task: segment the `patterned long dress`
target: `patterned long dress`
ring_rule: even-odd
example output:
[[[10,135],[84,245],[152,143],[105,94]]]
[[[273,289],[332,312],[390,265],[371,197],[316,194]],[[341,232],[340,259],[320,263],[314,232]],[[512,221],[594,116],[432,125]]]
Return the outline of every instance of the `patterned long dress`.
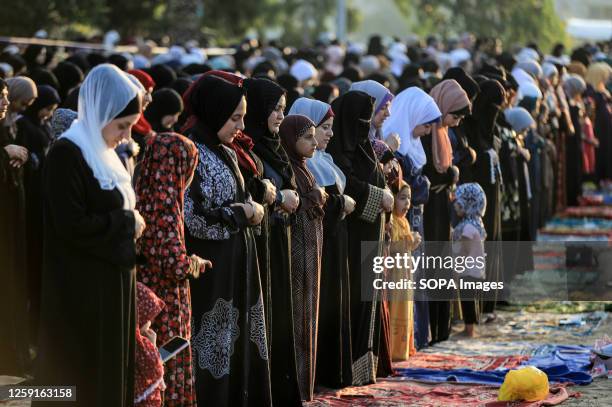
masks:
[[[323,244],[323,231],[322,218],[310,219],[307,213],[297,213],[295,225],[292,230],[292,277],[294,328],[298,382],[303,400],[312,400],[315,380],[317,345],[317,339],[319,307],[319,295],[321,272],[321,260]]]
[[[200,160],[191,185],[185,195],[186,242],[189,251],[212,261],[214,267],[192,283],[192,303],[193,327],[192,346],[198,406],[271,406],[271,393],[265,318],[254,237],[243,210],[232,206],[233,203],[245,202],[246,196],[244,181],[239,171],[235,152],[221,145],[213,146],[197,143]]]
[[[195,145],[188,139],[177,134],[160,134],[148,139],[144,152],[136,187],[138,198],[137,208],[144,218],[147,226],[143,235],[138,243],[139,251],[147,262],[138,267],[137,279],[153,290],[157,296],[165,302],[166,307],[153,321],[152,328],[157,334],[158,345],[162,345],[177,335],[191,340],[191,309],[190,284],[187,276],[190,260],[185,249],[183,204],[186,183],[194,172],[198,157]],[[191,361],[191,348],[187,348],[165,364],[165,406],[196,406]]]

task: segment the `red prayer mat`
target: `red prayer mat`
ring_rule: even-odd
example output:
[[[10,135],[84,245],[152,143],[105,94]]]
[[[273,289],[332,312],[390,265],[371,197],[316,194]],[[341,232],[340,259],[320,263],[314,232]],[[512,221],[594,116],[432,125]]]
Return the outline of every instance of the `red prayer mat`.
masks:
[[[551,387],[551,392],[546,400],[538,402],[516,402],[510,403],[497,401],[499,389],[487,386],[448,384],[442,384],[431,386],[414,382],[383,380],[378,383],[360,387],[352,387],[337,391],[329,391],[315,395],[315,400],[303,404],[307,407],[329,407],[366,406],[397,407],[401,406],[422,407],[460,407],[538,407],[558,405],[570,397],[580,397],[579,393],[568,392],[563,385],[555,385]]]
[[[569,207],[564,211],[563,215],[569,217],[580,217],[599,218],[612,219],[612,207],[608,206],[589,206],[585,207]]]
[[[400,368],[420,368],[442,370],[468,369],[478,371],[494,370],[500,368],[511,369],[516,367],[529,358],[528,356],[513,355],[505,356],[488,356],[484,355],[474,356],[467,356],[446,354],[418,353],[414,356],[411,356],[408,361],[395,363],[393,367]]]

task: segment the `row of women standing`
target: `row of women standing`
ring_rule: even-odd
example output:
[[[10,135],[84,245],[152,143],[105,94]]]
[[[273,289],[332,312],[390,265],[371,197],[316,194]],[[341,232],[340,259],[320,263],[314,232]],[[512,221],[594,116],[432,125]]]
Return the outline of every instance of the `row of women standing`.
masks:
[[[133,192],[131,180],[112,149],[128,136],[142,109],[139,89],[124,73],[105,65],[91,71],[80,91],[79,119],[50,151],[45,176],[46,239],[43,290],[43,334],[39,380],[45,384],[68,382],[79,385],[82,405],[131,405],[133,397],[135,310],[135,277],[151,287],[166,304],[166,310],[152,322],[161,343],[179,334],[191,340],[191,348],[166,366],[166,405],[300,405],[302,400],[312,400],[315,383],[333,387],[367,384],[390,372],[389,318],[384,301],[361,300],[361,243],[367,241],[379,244],[370,256],[382,254],[386,214],[393,208],[393,198],[386,185],[393,172],[385,173],[383,164],[398,160],[413,190],[412,226],[430,240],[448,240],[451,226],[449,194],[460,173],[453,167],[449,126],[459,140],[458,122],[471,111],[467,124],[471,162],[483,160],[485,191],[494,208],[499,199],[499,183],[492,160],[493,127],[507,98],[499,81],[484,79],[472,106],[465,81],[448,79],[435,86],[430,95],[416,88],[406,89],[391,102],[392,94],[375,82],[357,85],[330,105],[300,98],[284,118],[285,96],[283,89],[268,79],[246,79],[214,70],[203,76],[183,95],[188,119],[183,133],[190,139],[174,134],[148,135]],[[443,302],[429,305],[415,305],[415,337],[426,343],[431,324],[433,342],[448,338],[450,304]],[[396,155],[381,143],[381,134],[397,133],[402,145]],[[499,221],[499,206],[485,223],[490,237]],[[197,278],[205,258],[213,265]],[[113,102],[109,107],[104,102],[111,94]]]
[[[339,111],[353,112],[351,107],[360,106],[361,122],[344,121],[361,135],[357,142],[346,134],[335,146],[345,168],[344,173],[326,156],[310,171],[305,161],[314,155],[318,139],[330,139],[333,113],[329,105],[315,115],[317,123],[302,114],[284,118],[284,91],[268,79],[243,81],[214,72],[201,78],[185,95],[186,110],[192,116],[184,130],[191,140],[175,134],[160,134],[147,137],[134,192],[131,178],[113,149],[127,139],[142,110],[143,91],[134,81],[114,67],[102,65],[91,71],[80,89],[78,118],[52,147],[44,172],[45,214],[45,246],[39,366],[35,380],[44,385],[71,383],[78,387],[78,405],[130,405],[134,403],[135,334],[142,321],[136,321],[136,275],[166,302],[167,311],[152,322],[161,342],[177,335],[191,337],[190,351],[166,366],[167,405],[197,405],[225,405],[296,405],[313,397],[316,364],[319,294],[324,233],[346,233],[345,226],[337,226],[355,207],[355,202],[339,192],[352,189],[360,216],[352,225],[360,235],[350,241],[378,240],[382,224],[379,210],[384,192],[384,180],[367,136],[374,103],[367,94],[350,94]],[[375,308],[371,303],[355,312],[359,317],[355,326],[367,328],[355,348],[364,382],[374,380],[377,348],[374,338]],[[331,332],[337,343],[348,330],[348,287],[337,313],[344,332]],[[351,384],[354,369],[349,350],[346,355],[331,353],[345,365],[341,384]],[[354,154],[364,154],[370,163],[352,170]],[[211,260],[214,266],[195,280],[204,258]],[[317,171],[331,181],[327,192],[316,182]],[[177,307],[183,296],[191,297],[190,308]],[[364,221],[373,226],[374,235],[357,225]],[[328,244],[347,245],[347,239],[328,239]],[[335,263],[346,261],[349,253],[344,249]],[[328,214],[328,223],[333,232],[324,232],[323,219]],[[346,265],[338,274],[348,281]],[[335,270],[334,261],[325,267]],[[360,180],[369,176],[372,184]]]
[[[51,150],[45,168],[45,247],[39,368],[36,379],[41,384],[75,383],[81,405],[132,405],[133,389],[136,320],[135,275],[166,302],[166,310],[152,323],[161,343],[177,335],[191,338],[191,349],[166,365],[167,405],[215,405],[298,405],[313,398],[315,381],[333,387],[374,382],[382,359],[390,359],[385,349],[384,312],[380,301],[361,301],[360,254],[362,241],[380,242],[372,256],[381,254],[386,211],[390,212],[394,203],[373,145],[388,111],[391,95],[374,81],[335,100],[332,106],[304,98],[297,101],[289,117],[284,117],[284,90],[267,79],[243,80],[215,71],[199,79],[184,96],[189,119],[185,131],[189,139],[172,134],[148,136],[133,192],[131,178],[112,149],[127,139],[142,110],[142,89],[116,68],[106,65],[93,69],[80,89],[78,118]],[[213,267],[195,280],[204,258],[212,261]]]

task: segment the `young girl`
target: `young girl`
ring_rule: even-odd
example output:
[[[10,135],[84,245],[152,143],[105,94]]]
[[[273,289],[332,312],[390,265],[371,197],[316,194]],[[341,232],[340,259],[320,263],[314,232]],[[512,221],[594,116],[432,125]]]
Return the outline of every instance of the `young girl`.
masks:
[[[156,345],[156,333],[150,328],[151,322],[162,310],[165,306],[163,300],[156,296],[155,293],[142,283],[137,282],[137,309],[138,315],[137,322],[139,328],[136,333],[136,345],[135,356],[136,360],[135,377],[135,387],[134,391],[135,397],[134,404],[139,407],[162,407],[162,393],[166,387],[163,379],[164,373],[164,369],[162,361]]]
[[[461,185],[457,188],[454,208],[457,216],[460,220],[453,230],[452,237],[454,256],[470,257],[476,258],[484,255],[484,242],[486,238],[486,233],[483,220],[486,208],[486,194],[480,185],[476,183],[467,183]],[[475,337],[474,325],[478,320],[475,291],[471,290],[461,290],[461,303],[465,326],[465,330],[463,334],[469,337]],[[473,268],[467,268],[461,273],[457,276],[465,281],[482,281],[485,277],[485,267],[479,267],[475,264]]]
[[[300,115],[288,115],[281,124],[279,131],[282,145],[288,155],[295,177],[301,204],[296,214],[296,218],[291,233],[291,269],[292,277],[294,328],[298,382],[302,399],[308,401],[313,400],[316,364],[316,351],[319,308],[319,286],[321,270],[321,259],[323,240],[323,227],[324,205],[328,195],[316,182],[315,178],[306,165],[306,159],[312,158],[316,150],[315,125],[308,117]]]
[[[389,300],[391,331],[391,351],[393,361],[403,361],[416,353],[414,341],[413,308],[413,303],[410,291],[391,290]],[[390,256],[394,256],[398,253],[402,254],[407,253],[408,255],[421,244],[421,235],[417,232],[411,232],[410,226],[406,216],[411,205],[411,188],[403,179],[399,184],[391,186],[395,196],[394,207],[390,222],[391,236]],[[411,271],[407,269],[392,269],[391,274],[392,281],[399,281],[411,278]]]

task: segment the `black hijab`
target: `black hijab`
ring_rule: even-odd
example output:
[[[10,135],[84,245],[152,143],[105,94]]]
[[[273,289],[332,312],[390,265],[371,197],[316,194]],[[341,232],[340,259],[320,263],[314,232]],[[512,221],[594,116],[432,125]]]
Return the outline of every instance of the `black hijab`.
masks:
[[[62,100],[65,100],[68,95],[69,91],[77,86],[83,81],[84,77],[83,71],[76,65],[70,62],[63,61],[59,63],[52,73],[57,77],[60,85],[59,93]]]
[[[244,94],[243,88],[218,77],[211,76],[200,79],[193,89],[187,102],[189,103],[191,112],[195,115],[198,121],[198,131],[194,132],[194,141],[204,144],[211,148],[219,146],[222,144],[218,137],[218,133],[230,117],[236,108]]]
[[[312,92],[312,97],[317,100],[321,101],[325,103],[330,103],[330,99],[335,89],[339,89],[335,85],[328,83],[323,83],[315,87],[313,94]]]
[[[177,78],[170,86],[171,89],[175,90],[178,94],[182,96],[193,82],[191,79],[187,78]]]
[[[48,85],[38,85],[37,88],[38,96],[32,104],[25,110],[24,115],[28,117],[33,123],[39,124],[40,120],[38,116],[39,111],[45,108],[55,104],[59,105],[61,101],[58,92],[52,87]]]
[[[35,44],[28,45],[23,54],[23,59],[26,61],[28,72],[31,72],[35,68],[44,66],[44,60],[42,64],[36,60],[41,54],[43,52],[44,46]]]
[[[480,87],[476,81],[460,67],[454,67],[447,70],[442,80],[453,79],[459,83],[459,84],[467,94],[469,99],[473,102],[475,97],[477,96],[480,91]]]
[[[13,69],[13,76],[18,76],[22,74],[22,71],[26,65],[26,61],[20,55],[16,54],[15,55],[5,52],[0,55],[0,62],[8,63]]]
[[[152,95],[152,101],[144,112],[144,116],[151,125],[154,131],[159,133],[170,131],[172,130],[163,127],[162,122],[163,117],[169,115],[174,115],[183,111],[183,101],[181,97],[174,89],[164,88],[154,92]]]
[[[322,217],[324,214],[323,208],[324,202],[323,198],[316,186],[316,181],[313,175],[307,167],[306,162],[306,157],[301,156],[297,151],[296,146],[299,139],[304,136],[309,129],[316,126],[308,117],[301,115],[289,115],[283,121],[279,130],[279,136],[283,146],[289,157],[295,176],[298,191],[300,195],[301,201],[299,212],[306,212],[311,219]]]
[[[79,52],[72,55],[68,58],[67,57],[66,61],[74,63],[76,65],[85,73],[89,72],[92,68],[86,54],[82,52]]]
[[[493,139],[494,127],[499,113],[505,100],[505,91],[502,85],[496,80],[486,80],[479,84],[481,91],[478,95],[473,103],[471,116],[467,117],[465,121],[467,133],[470,137],[470,145],[477,147],[481,151],[485,151],[493,147]]]
[[[368,144],[369,140],[369,128],[374,109],[375,99],[364,92],[358,91],[350,91],[332,102],[332,109],[336,117],[333,126],[334,136],[330,141],[326,151],[347,152],[354,152],[360,146]]]
[[[129,61],[126,57],[121,54],[113,54],[108,57],[108,62],[118,67],[119,69],[123,71],[127,71],[129,67]]]
[[[60,86],[59,82],[54,74],[50,71],[40,67],[36,67],[29,73],[29,77],[38,85],[47,85],[51,86],[59,92]]]
[[[93,53],[89,53],[86,57],[89,64],[90,68],[93,68],[98,65],[108,62],[108,58],[107,58],[103,55],[98,53],[92,52]]]
[[[155,82],[156,86],[156,90],[164,87],[168,87],[178,78],[174,70],[168,66],[164,64],[153,65],[149,70],[144,70],[152,77]]]
[[[361,180],[378,187],[385,187],[385,177],[380,169],[378,161],[372,147],[369,137],[370,126],[375,106],[375,99],[362,91],[350,91],[333,101],[332,106],[335,116],[333,127],[334,136],[329,142],[326,152],[331,154],[335,162],[348,178],[354,175]]]
[[[352,82],[356,82],[364,80],[363,79],[363,73],[359,68],[350,66],[351,67],[346,67],[340,75],[340,77],[346,78]]]
[[[252,138],[254,143],[253,152],[274,169],[283,178],[283,185],[277,186],[281,189],[296,189],[295,177],[287,155],[281,144],[280,136],[270,132],[268,126],[268,118],[275,108],[281,96],[285,95],[285,90],[280,86],[274,82],[267,79],[260,78],[245,80],[244,84],[247,90],[247,114],[245,118],[245,133]]]
[[[198,143],[203,144],[219,157],[231,170],[237,182],[238,189],[236,198],[238,202],[244,201],[244,182],[236,161],[230,156],[228,148],[224,147],[221,141],[218,137],[218,133],[232,115],[244,94],[244,88],[216,76],[207,76],[199,79],[190,90],[189,96],[185,101],[186,107],[197,119],[197,123],[189,130],[188,137]],[[192,197],[196,205],[196,211],[201,211],[201,191],[197,188],[191,188]],[[201,185],[200,174],[197,170],[194,175],[193,185]]]

